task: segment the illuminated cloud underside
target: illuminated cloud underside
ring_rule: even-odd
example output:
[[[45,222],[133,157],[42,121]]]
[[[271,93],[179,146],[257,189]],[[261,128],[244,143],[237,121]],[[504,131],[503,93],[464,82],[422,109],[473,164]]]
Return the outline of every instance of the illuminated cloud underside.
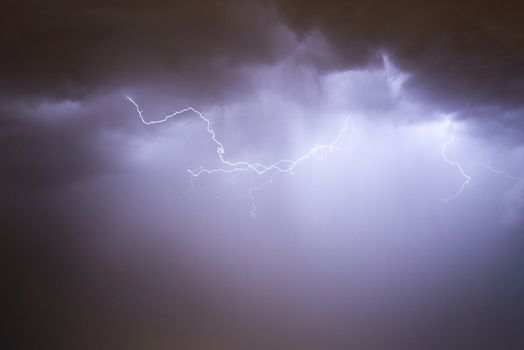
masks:
[[[197,169],[188,169],[193,185],[193,179],[203,174],[251,172],[264,179],[256,185],[250,187],[247,191],[251,201],[251,207],[250,214],[255,218],[257,208],[256,204],[255,193],[265,186],[272,183],[277,175],[283,173],[293,175],[297,167],[303,162],[313,157],[321,160],[330,154],[339,150],[339,145],[347,129],[349,119],[345,120],[343,127],[339,129],[337,138],[328,144],[317,145],[301,156],[293,160],[284,158],[270,164],[263,164],[259,162],[239,161],[232,161],[225,158],[225,148],[223,144],[218,138],[212,126],[212,122],[199,111],[192,107],[188,107],[169,114],[158,120],[146,120],[143,115],[143,111],[137,103],[130,96],[125,97],[134,105],[141,121],[145,125],[153,125],[165,123],[171,119],[186,113],[191,113],[204,122],[206,126],[206,130],[211,140],[217,147],[216,151],[220,162],[226,167],[212,168],[201,167]],[[402,93],[401,88],[404,81],[408,79],[408,75],[398,71],[387,56],[383,55],[384,65],[384,70],[379,72],[379,76],[389,88],[391,96],[398,98]],[[460,161],[450,159],[446,153],[448,147],[454,143],[456,137],[451,135],[451,138],[441,146],[441,158],[451,166],[456,168],[464,181],[454,194],[442,200],[439,208],[454,200],[458,199],[472,179],[465,171]],[[349,76],[343,73],[328,79],[338,89],[345,89],[347,79],[353,79],[351,75],[362,73],[356,72],[349,72]],[[482,167],[497,175],[502,175],[511,180],[519,181],[524,178],[511,175],[504,171],[496,169],[483,162],[477,162],[472,166]],[[447,116],[441,124],[447,130],[452,129],[452,123]],[[370,73],[371,78],[377,73]]]

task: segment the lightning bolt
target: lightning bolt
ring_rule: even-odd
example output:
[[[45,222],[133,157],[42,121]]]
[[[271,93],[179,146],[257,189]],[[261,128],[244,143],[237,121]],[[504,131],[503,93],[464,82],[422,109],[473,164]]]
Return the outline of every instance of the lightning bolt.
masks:
[[[455,194],[447,198],[442,201],[441,206],[448,203],[453,200],[460,196],[463,191],[470,181],[471,177],[465,173],[462,166],[460,162],[450,160],[446,154],[446,149],[447,151],[448,146],[454,142],[454,136],[452,136],[449,141],[444,144],[441,149],[441,155],[444,160],[449,164],[457,168],[462,176],[465,180],[464,181],[458,190]]]
[[[491,172],[496,175],[501,175],[505,177],[510,180],[519,181],[524,179],[524,177],[515,176],[505,171],[496,169],[485,163],[481,162],[478,162],[473,164],[473,166],[483,167]]]
[[[442,201],[441,206],[448,203],[453,200],[460,196],[464,189],[469,184],[471,180],[470,176],[466,174],[461,163],[457,161],[453,161],[448,158],[446,154],[447,147],[454,142],[454,136],[452,136],[449,141],[444,144],[441,149],[441,154],[444,160],[449,164],[457,168],[462,176],[465,180],[455,194],[447,198]],[[482,167],[486,169],[496,175],[501,175],[505,177],[510,180],[519,181],[524,179],[524,177],[520,177],[512,175],[502,170],[498,170],[487,164],[482,162],[472,163],[472,166],[477,167]]]
[[[322,160],[329,155],[339,150],[339,146],[348,127],[348,119],[344,120],[344,125],[339,129],[337,137],[330,143],[326,144],[316,145],[305,154],[296,159],[281,159],[271,164],[266,165],[259,162],[252,163],[247,161],[230,161],[225,158],[225,147],[218,138],[212,127],[212,122],[200,112],[192,107],[187,107],[164,116],[162,119],[149,121],[145,120],[143,116],[143,111],[135,101],[130,96],[125,97],[134,105],[139,116],[143,124],[148,125],[160,124],[166,122],[170,119],[182,114],[190,112],[200,119],[205,123],[207,132],[216,146],[216,150],[219,160],[226,167],[208,169],[203,167],[194,170],[186,169],[191,176],[191,184],[193,180],[203,174],[226,173],[232,173],[235,175],[240,172],[252,172],[258,176],[267,176],[266,180],[255,186],[250,187],[248,191],[248,195],[251,201],[251,207],[250,214],[254,219],[257,210],[255,194],[264,187],[272,183],[278,174],[285,174],[294,175],[296,168],[305,161],[311,158]]]

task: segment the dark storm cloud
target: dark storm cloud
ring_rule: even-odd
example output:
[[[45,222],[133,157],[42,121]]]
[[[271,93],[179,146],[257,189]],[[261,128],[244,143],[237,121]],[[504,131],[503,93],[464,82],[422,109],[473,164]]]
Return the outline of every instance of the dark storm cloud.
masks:
[[[516,110],[518,115],[512,120],[505,120],[513,126],[524,127],[522,109],[524,101],[524,23],[520,15],[524,10],[522,3],[517,1],[503,1],[495,3],[486,1],[325,1],[282,0],[278,2],[288,24],[300,33],[317,30],[327,37],[338,57],[331,69],[357,68],[380,64],[380,53],[387,53],[402,70],[412,75],[404,85],[405,90],[415,95],[420,100],[425,100],[449,112],[458,112],[469,118],[485,117],[503,120],[503,116]],[[491,113],[484,112],[491,107]]]
[[[420,97],[428,98],[449,109],[475,109],[481,106],[503,106],[507,110],[522,106],[524,83],[524,28],[520,16],[522,5],[514,1],[491,2],[465,1],[458,3],[451,1],[428,2],[410,1],[316,1],[282,0],[273,2],[201,1],[197,3],[156,1],[146,2],[97,1],[93,2],[7,2],[2,13],[0,72],[4,91],[27,93],[34,90],[39,94],[75,98],[116,86],[141,84],[172,89],[178,93],[221,96],[238,91],[238,67],[247,64],[275,62],[289,50],[287,38],[278,28],[277,15],[287,25],[302,34],[316,30],[326,37],[337,55],[324,62],[324,69],[343,69],[382,65],[381,53],[388,53],[399,67],[412,75],[406,86]]]
[[[272,11],[259,4],[247,4],[241,1],[202,1],[197,3],[152,1],[144,2],[122,2],[118,1],[72,2],[63,1],[47,3],[46,2],[7,2],[1,15],[2,31],[1,41],[3,54],[0,59],[3,90],[26,92],[35,91],[44,95],[74,98],[119,85],[146,81],[159,83],[169,81],[185,84],[184,89],[216,94],[227,93],[235,77],[234,68],[249,63],[271,63],[286,49],[279,40],[272,37],[276,29]]]
[[[5,168],[1,178],[11,184],[43,186],[62,184],[88,177],[108,168],[114,168],[119,159],[111,159],[111,147],[99,138],[107,129],[119,130],[131,119],[120,118],[116,123],[114,116],[128,114],[131,110],[123,108],[122,91],[142,91],[169,93],[177,96],[183,104],[218,102],[248,89],[239,72],[243,65],[271,63],[287,51],[287,37],[276,23],[273,9],[257,3],[247,4],[241,1],[172,2],[62,1],[45,3],[38,1],[8,1],[2,5],[0,17],[0,44],[2,51],[0,58],[0,96],[2,100],[2,130],[0,141]],[[60,105],[77,104],[79,108],[60,112]],[[116,103],[101,102],[105,96],[111,96]],[[56,105],[56,108],[38,109],[43,105]]]

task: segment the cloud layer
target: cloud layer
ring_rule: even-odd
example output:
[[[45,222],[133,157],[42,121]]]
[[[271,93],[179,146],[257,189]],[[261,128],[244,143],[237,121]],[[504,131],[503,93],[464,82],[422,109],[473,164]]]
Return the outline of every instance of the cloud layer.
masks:
[[[320,348],[429,349],[520,349],[522,345],[522,256],[524,160],[523,116],[524,60],[521,5],[503,1],[494,6],[477,2],[355,1],[187,2],[139,1],[52,2],[7,1],[0,12],[0,152],[4,250],[11,334],[31,346],[46,344],[56,348],[141,348],[316,349]],[[222,166],[203,123],[189,113],[155,127],[143,125],[126,96],[133,96],[150,121],[189,105],[205,113],[226,148],[226,159],[270,163],[282,158],[297,159],[315,145],[332,141],[348,116],[349,128],[338,151],[321,161],[313,159],[303,163],[293,175],[280,176],[256,193],[257,219],[251,219],[248,189],[267,179],[249,173],[198,177],[191,183],[186,169]],[[459,162],[471,180],[458,198],[442,206],[442,200],[454,195],[466,179],[456,168],[441,155]],[[453,136],[455,141],[443,150],[442,146]]]

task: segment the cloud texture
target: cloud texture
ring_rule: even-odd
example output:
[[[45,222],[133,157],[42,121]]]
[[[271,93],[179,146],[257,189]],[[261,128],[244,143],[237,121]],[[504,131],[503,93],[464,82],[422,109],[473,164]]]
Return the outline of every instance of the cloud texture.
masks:
[[[10,334],[23,348],[182,349],[192,348],[271,349],[520,349],[522,345],[523,305],[522,258],[524,223],[524,32],[521,5],[513,1],[486,2],[350,1],[182,1],[65,1],[5,1],[0,12],[0,180],[3,250]],[[155,126],[144,126],[126,95],[137,101],[149,121],[190,105],[205,113],[226,148],[226,159],[270,163],[282,158],[297,159],[315,145],[332,142],[346,117],[350,124],[338,151],[322,160],[307,160],[291,175],[282,175],[256,193],[257,217],[251,219],[248,189],[268,179],[248,173],[201,176],[191,182],[186,169],[221,166],[204,124],[191,113]],[[442,155],[459,162],[471,180],[458,197],[443,206],[441,201],[455,195],[466,179],[455,166]]]

